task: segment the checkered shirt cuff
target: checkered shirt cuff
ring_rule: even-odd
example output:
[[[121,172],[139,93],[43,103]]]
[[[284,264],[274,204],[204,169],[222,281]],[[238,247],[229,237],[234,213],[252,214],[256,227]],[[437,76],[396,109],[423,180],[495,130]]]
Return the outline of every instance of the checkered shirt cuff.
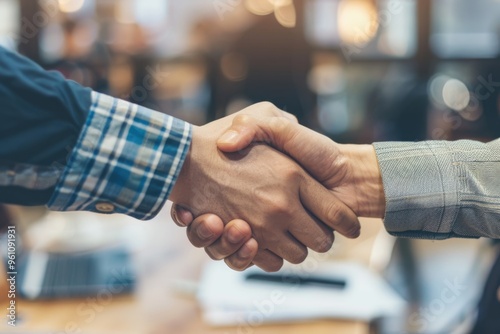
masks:
[[[167,199],[178,177],[190,145],[192,128],[189,124],[167,115],[144,108],[134,104],[93,92],[92,97],[92,105],[86,123],[70,156],[66,167],[48,204],[50,210],[63,211],[89,211],[103,213],[121,213],[143,220],[151,219],[159,212]]]

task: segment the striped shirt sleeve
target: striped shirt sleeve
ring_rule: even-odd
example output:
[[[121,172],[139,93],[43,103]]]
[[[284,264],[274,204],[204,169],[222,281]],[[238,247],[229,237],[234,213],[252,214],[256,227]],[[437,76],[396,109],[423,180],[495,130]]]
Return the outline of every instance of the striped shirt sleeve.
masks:
[[[468,238],[486,237],[500,240],[500,139],[486,144],[468,140],[452,142],[440,141],[431,141],[416,143],[392,142],[375,144],[378,159],[383,181],[387,204],[384,223],[387,230],[393,235],[401,237],[432,239],[444,239],[457,237]]]
[[[167,115],[144,108],[134,104],[93,92],[92,103],[86,123],[70,156],[68,163],[57,184],[48,206],[51,210],[62,211],[89,211],[101,213],[121,213],[143,220],[151,219],[159,212],[167,199],[180,172],[191,142],[191,125]]]

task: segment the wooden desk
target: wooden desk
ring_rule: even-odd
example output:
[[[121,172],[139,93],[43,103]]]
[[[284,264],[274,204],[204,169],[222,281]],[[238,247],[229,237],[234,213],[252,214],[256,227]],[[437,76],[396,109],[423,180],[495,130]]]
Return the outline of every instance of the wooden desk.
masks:
[[[368,325],[354,322],[327,320],[296,324],[271,325],[249,328],[212,328],[203,322],[200,310],[194,298],[179,295],[175,288],[175,282],[181,280],[197,281],[203,264],[209,261],[203,251],[191,247],[188,243],[183,230],[173,224],[166,209],[158,218],[151,222],[131,222],[142,226],[148,239],[144,247],[138,250],[136,258],[139,268],[139,284],[136,292],[133,296],[114,297],[109,301],[104,299],[98,300],[97,296],[85,299],[32,302],[18,299],[18,324],[16,328],[7,327],[3,313],[0,325],[0,333],[60,334],[66,333],[103,334],[117,333],[122,334],[226,334],[230,333],[239,334],[329,334],[334,333],[363,334],[368,333]],[[371,221],[364,224],[363,240],[358,241],[360,247],[349,247],[354,255],[367,259],[369,255],[369,242],[375,231],[380,228],[380,223]],[[340,252],[341,245],[333,248],[336,253],[347,254],[346,250]],[[338,244],[349,243],[343,239],[338,240]],[[6,307],[5,300],[0,306],[3,311]],[[121,219],[116,216],[110,219]]]

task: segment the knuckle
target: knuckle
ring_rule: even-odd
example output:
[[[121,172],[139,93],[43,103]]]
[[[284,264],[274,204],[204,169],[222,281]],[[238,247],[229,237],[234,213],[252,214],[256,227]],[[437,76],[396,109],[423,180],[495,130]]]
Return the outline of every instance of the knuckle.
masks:
[[[339,205],[333,202],[329,204],[328,205],[325,210],[326,210],[325,215],[326,218],[329,222],[331,226],[339,226],[343,222],[344,216]]]
[[[233,123],[236,124],[241,125],[245,125],[250,124],[252,120],[252,116],[247,114],[239,114],[234,117]]]
[[[265,102],[262,102],[257,105],[259,112],[260,115],[265,116],[269,116],[276,117],[283,116],[283,112],[274,104],[273,103],[268,101],[263,101]]]
[[[241,272],[245,270],[246,269],[246,265],[232,258],[226,258],[224,261],[228,267],[232,269],[233,270]]]
[[[283,216],[288,217],[290,210],[290,204],[288,198],[287,198],[283,196],[282,197],[278,197],[272,202],[273,204],[271,209],[271,215],[275,217],[277,216],[281,217]]]
[[[352,238],[356,238],[360,236],[361,228],[359,221],[357,221],[350,224],[347,234],[347,237]]]
[[[278,108],[271,102],[267,101],[263,101],[258,104],[260,110],[264,110],[266,113],[274,115],[278,110]]]
[[[186,229],[186,233],[189,241],[194,247],[199,248],[203,247],[203,243],[198,237],[196,231],[193,227],[193,225],[191,225]]]
[[[241,242],[236,244],[232,244],[227,242],[222,242],[218,248],[216,248],[216,253],[221,255],[219,256],[224,257],[222,258],[231,257],[236,254],[242,246],[243,243],[247,241],[243,240]]]
[[[278,262],[277,260],[276,262],[259,265],[260,268],[266,272],[270,273],[279,271],[283,266],[283,261]]]
[[[305,261],[308,255],[308,251],[307,249],[303,249],[303,250],[298,251],[291,256],[289,257],[291,258],[287,259],[290,263],[295,264],[300,264]]]
[[[242,239],[246,239],[250,238],[252,234],[252,230],[249,224],[242,220],[238,219],[229,223],[228,225],[237,229],[241,235],[242,237]]]
[[[329,233],[329,234],[319,237],[316,241],[314,250],[319,253],[325,253],[329,251],[332,247],[334,242],[334,235],[333,233]]]
[[[211,259],[215,261],[219,261],[225,258],[219,254],[212,249],[208,247],[204,249],[206,253]]]
[[[282,176],[284,180],[284,182],[289,182],[286,184],[298,184],[298,183],[303,181],[304,177],[303,173],[297,166],[293,165],[287,165],[286,167],[282,169]]]
[[[274,255],[272,255],[261,250],[259,251],[258,251],[254,259],[253,260],[253,264],[260,268],[266,272],[275,272],[279,271],[282,267],[284,263],[283,259]]]
[[[298,118],[294,115],[290,113],[287,113],[288,117],[295,122],[298,123]]]
[[[269,126],[277,133],[284,133],[284,132],[290,125],[290,121],[285,118],[278,115],[274,115],[277,117],[272,117],[269,121]]]

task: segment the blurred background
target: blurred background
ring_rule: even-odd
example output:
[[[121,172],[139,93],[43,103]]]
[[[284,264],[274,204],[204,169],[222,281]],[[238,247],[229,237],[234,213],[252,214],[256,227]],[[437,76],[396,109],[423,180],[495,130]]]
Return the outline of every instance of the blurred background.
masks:
[[[44,1],[0,0],[0,43],[21,52],[49,69],[59,70],[68,77],[94,89],[200,124],[236,111],[249,104],[266,100],[298,116],[301,122],[340,141],[359,142],[394,140],[450,139],[469,137],[487,139],[497,137],[499,129],[498,84],[499,71],[500,39],[500,5],[498,0],[467,1],[463,0],[418,1],[360,0],[240,0],[183,1],[153,0],[50,0]]]
[[[255,102],[268,101],[297,116],[301,123],[340,142],[361,143],[384,141],[453,140],[467,138],[485,141],[500,137],[500,0],[492,0],[145,0],[0,0],[0,45],[24,54],[47,69],[60,71],[67,77],[95,90],[160,111],[199,125],[238,111]],[[184,279],[198,277],[205,258],[200,252],[180,245],[187,242],[165,214],[147,226],[123,218],[105,219],[92,215],[48,215],[43,208],[9,208],[4,209],[3,225],[16,223],[27,250],[38,249],[51,254],[78,254],[101,251],[121,268],[127,267],[127,288],[122,292],[140,291],[97,314],[95,320],[80,325],[94,333],[113,333],[107,324],[111,313],[141,312],[154,329],[146,330],[139,321],[115,331],[122,333],[163,333],[173,325],[171,333],[211,333],[206,321],[199,320],[199,327],[185,324],[197,314],[188,301],[177,319],[162,315],[179,302],[168,289],[193,291]],[[361,263],[379,276],[408,304],[403,313],[384,318],[356,319],[356,331],[363,333],[365,329],[360,323],[368,323],[368,330],[384,333],[449,333],[458,328],[464,332],[469,328],[491,264],[495,246],[487,241],[454,240],[442,242],[395,240],[384,233],[381,222],[364,223],[364,238],[356,243],[339,238],[339,245],[321,263],[334,263],[340,259]],[[66,304],[31,304],[27,301],[24,321],[35,329],[58,330],[35,316],[40,309]],[[448,291],[451,281],[465,287],[450,304],[442,300],[443,291]],[[326,322],[319,325],[317,332],[329,332],[339,324]],[[307,327],[296,324],[286,330],[303,334]],[[72,294],[60,292],[46,297],[58,299]],[[280,333],[282,329],[273,327],[264,333]],[[56,260],[74,264],[74,258]],[[126,264],[130,255],[134,264]]]

